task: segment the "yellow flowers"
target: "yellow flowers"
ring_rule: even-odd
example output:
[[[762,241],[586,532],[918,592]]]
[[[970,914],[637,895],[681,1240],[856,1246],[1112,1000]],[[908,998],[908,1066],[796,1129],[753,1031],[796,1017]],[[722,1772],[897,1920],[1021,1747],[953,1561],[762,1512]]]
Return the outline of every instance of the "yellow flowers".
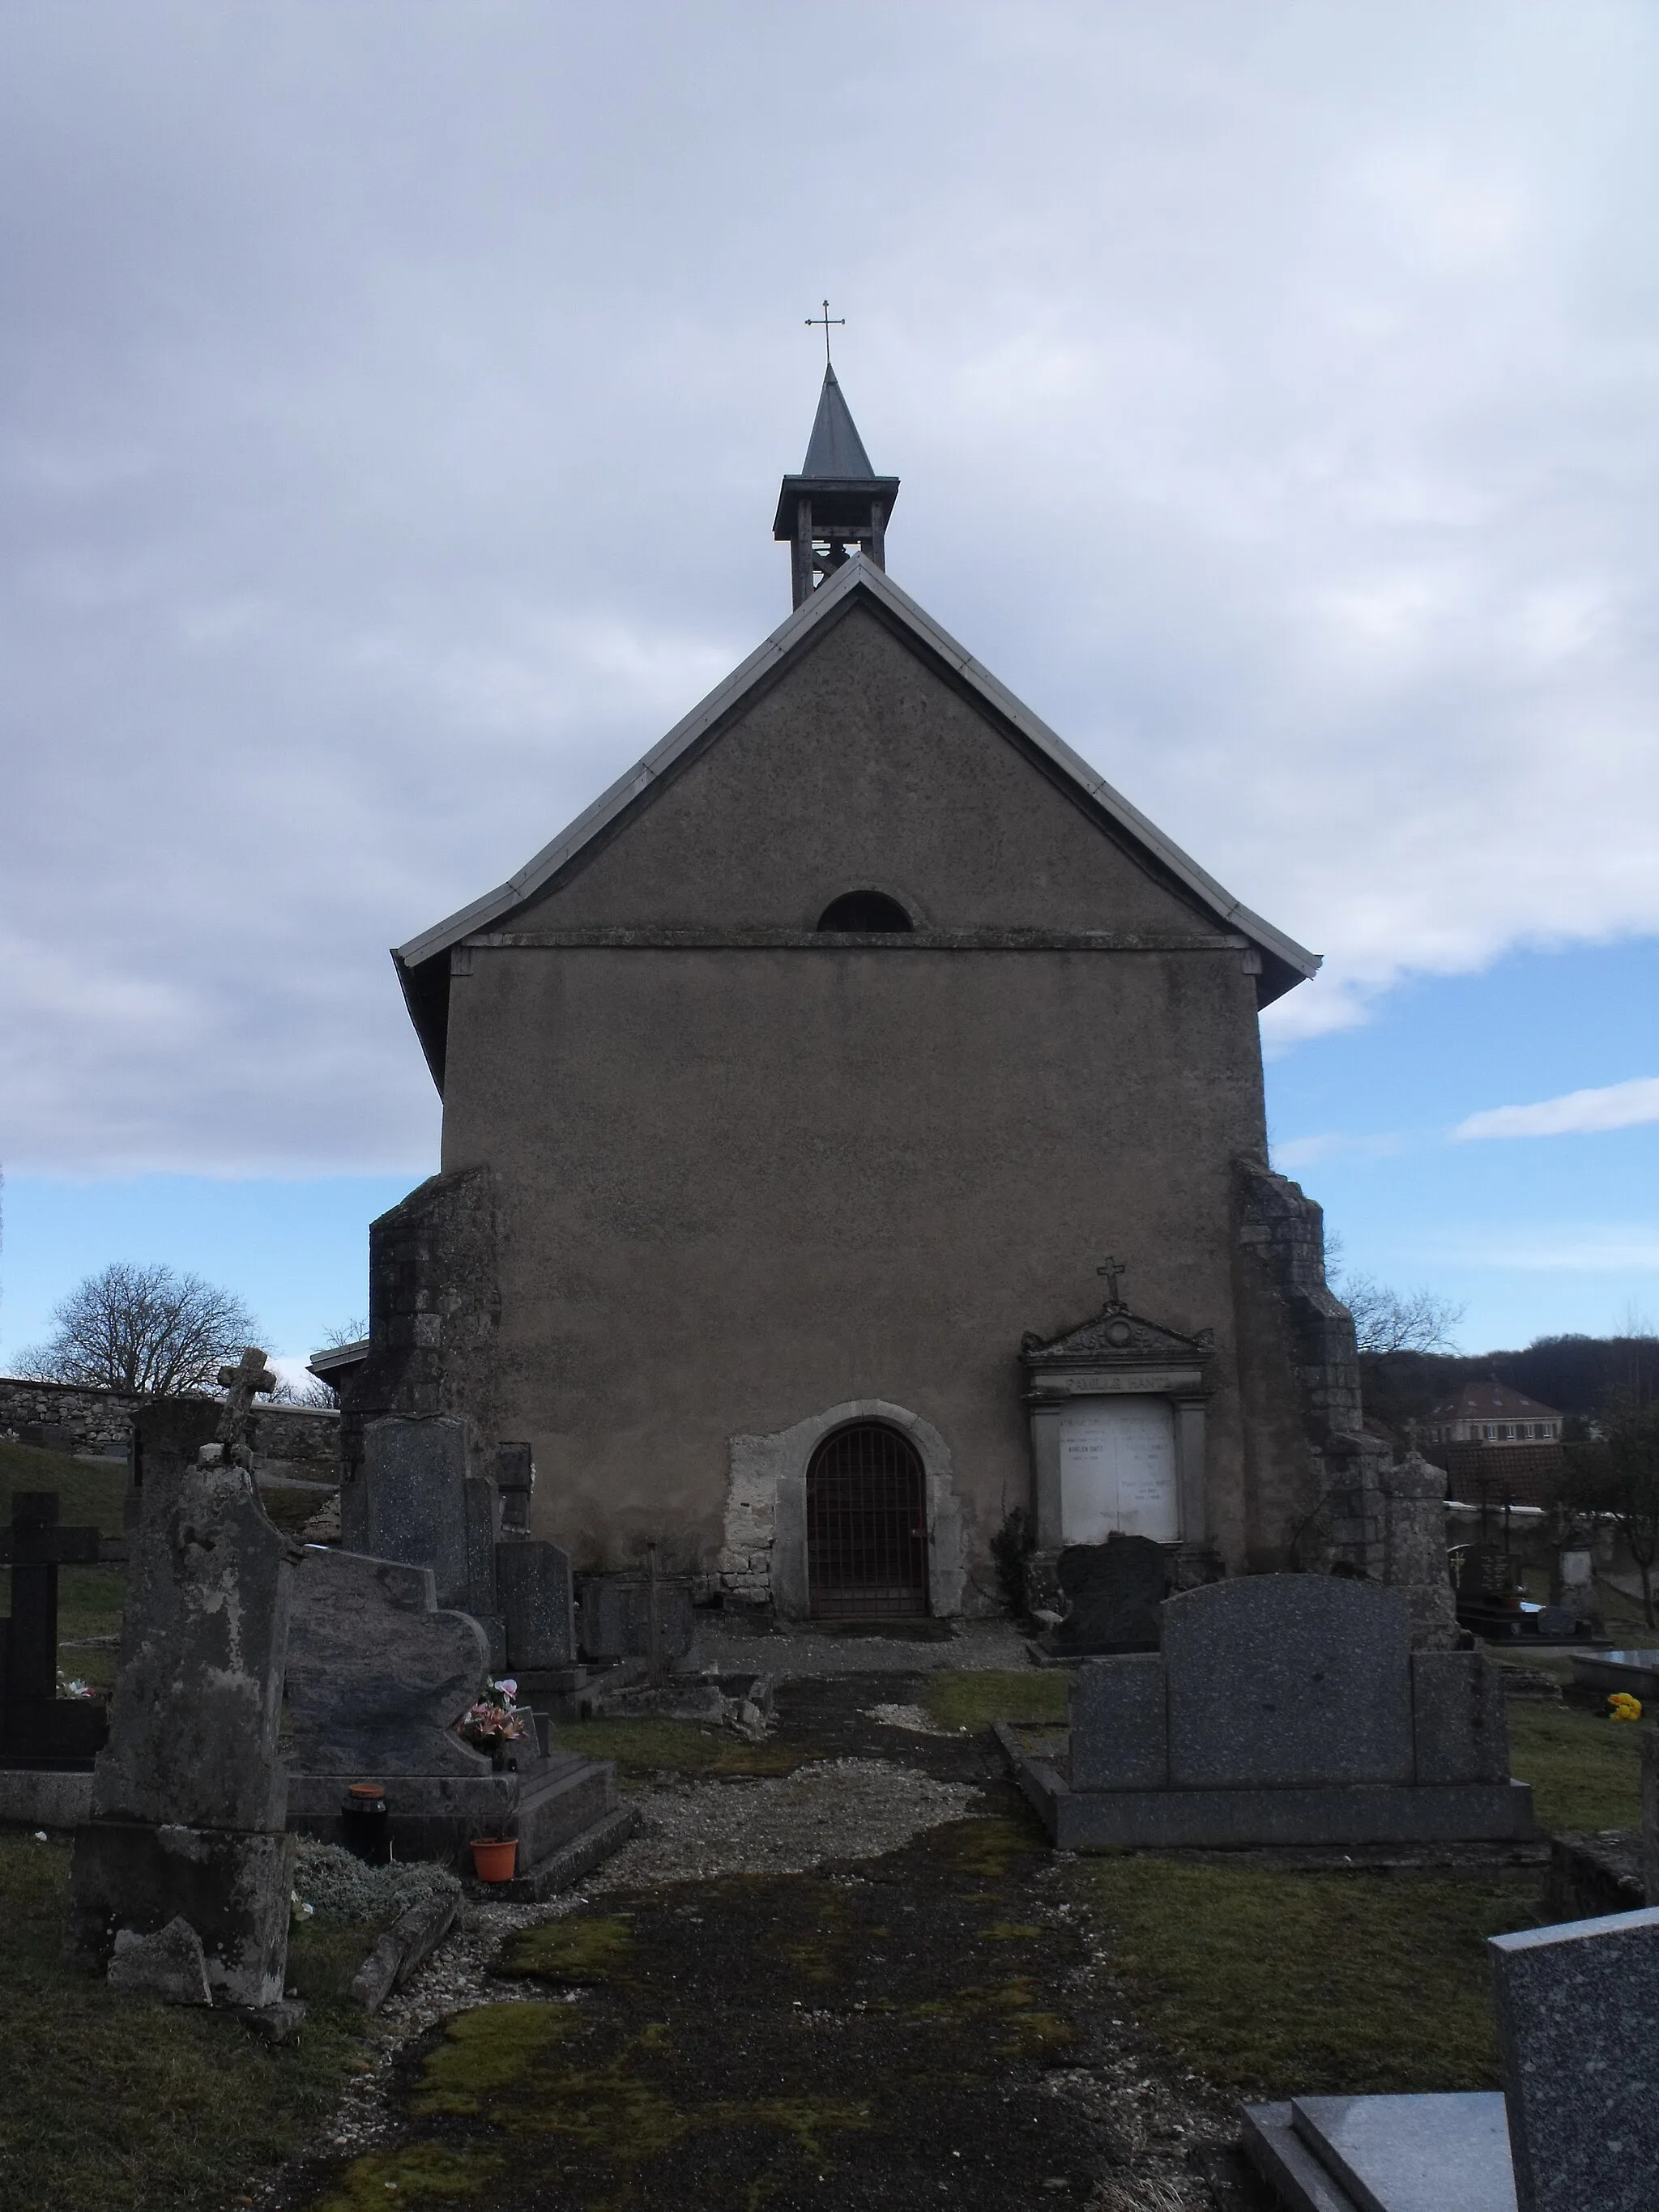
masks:
[[[1617,1722],[1639,1722],[1643,1716],[1643,1708],[1639,1700],[1629,1692],[1611,1692],[1607,1698],[1607,1719]]]

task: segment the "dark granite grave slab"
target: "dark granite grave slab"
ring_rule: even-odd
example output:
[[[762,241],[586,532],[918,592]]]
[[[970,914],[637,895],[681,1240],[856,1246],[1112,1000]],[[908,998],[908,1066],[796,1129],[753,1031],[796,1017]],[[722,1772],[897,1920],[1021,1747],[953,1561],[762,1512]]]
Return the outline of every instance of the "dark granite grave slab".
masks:
[[[577,1662],[572,1568],[569,1555],[553,1544],[520,1537],[505,1540],[495,1547],[495,1568],[498,1600],[506,1626],[507,1663],[514,1673],[568,1668]]]
[[[1400,1593],[1342,1578],[1305,1575],[1247,1577],[1174,1597],[1163,1608],[1163,1650],[1168,1684],[1170,1779],[1177,1788],[1312,1788],[1348,1784],[1408,1784],[1413,1773],[1408,1606]]]
[[[1659,2195],[1659,1907],[1489,1938],[1518,2206],[1524,2212],[1651,2212]]]
[[[1152,1652],[1088,1660],[1079,1669],[1072,1690],[1072,1787],[1078,1790],[1162,1790],[1169,1786],[1168,1732],[1164,1723],[1164,1670],[1160,1656]]]
[[[1508,1779],[1507,1724],[1504,1676],[1481,1651],[1416,1652],[1411,1661],[1414,1771],[1420,1783],[1479,1781],[1501,1784]]]
[[[1074,1790],[1043,1759],[1024,1759],[1017,1766],[1016,1778],[1048,1827],[1056,1849],[1084,1851],[1121,1848],[1168,1849],[1526,1840],[1534,1834],[1530,1790],[1522,1784],[1443,1785],[1345,1784],[1304,1790]]]
[[[468,1426],[458,1419],[389,1416],[365,1425],[361,1504],[362,1522],[361,1554],[432,1569],[439,1607],[465,1606],[470,1591],[470,1567],[467,1498]]]
[[[598,1661],[653,1655],[652,1612],[656,1609],[655,1656],[665,1665],[689,1652],[696,1633],[690,1583],[685,1578],[663,1577],[654,1580],[641,1575],[596,1575],[582,1577],[579,1590],[579,1639],[583,1658]]]
[[[1170,1590],[1170,1558],[1164,1547],[1145,1537],[1117,1534],[1101,1545],[1072,1546],[1060,1552],[1055,1570],[1059,1588],[1069,1607],[1066,1617],[1047,1640],[1047,1647],[1058,1657],[1157,1650],[1159,1641],[1159,1609]]]

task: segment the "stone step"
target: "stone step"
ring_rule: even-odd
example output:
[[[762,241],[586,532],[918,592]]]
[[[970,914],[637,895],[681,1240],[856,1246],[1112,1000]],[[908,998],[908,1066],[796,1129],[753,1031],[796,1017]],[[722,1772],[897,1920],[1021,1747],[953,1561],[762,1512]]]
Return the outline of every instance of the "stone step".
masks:
[[[1246,2106],[1244,2147],[1252,2161],[1294,2212],[1516,2212],[1504,2099],[1501,2092],[1435,2094],[1298,2098],[1285,2105]]]
[[[538,1902],[573,1885],[611,1856],[637,1832],[641,1820],[638,1807],[631,1804],[617,1808],[538,1862],[528,1873],[519,1873],[509,1882],[470,1885],[476,1893],[492,1901]]]

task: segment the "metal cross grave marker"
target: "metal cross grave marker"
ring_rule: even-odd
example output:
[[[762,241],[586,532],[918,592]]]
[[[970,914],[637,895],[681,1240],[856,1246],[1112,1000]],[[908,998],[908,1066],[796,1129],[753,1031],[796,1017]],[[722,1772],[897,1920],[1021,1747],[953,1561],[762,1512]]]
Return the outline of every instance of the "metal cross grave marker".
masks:
[[[0,1623],[0,1765],[89,1767],[106,1734],[106,1717],[102,1701],[57,1698],[58,1578],[61,1564],[95,1564],[100,1557],[100,1534],[96,1528],[58,1527],[60,1501],[57,1492],[15,1492],[10,1528],[0,1530],[0,1560],[12,1568],[11,1617]]]

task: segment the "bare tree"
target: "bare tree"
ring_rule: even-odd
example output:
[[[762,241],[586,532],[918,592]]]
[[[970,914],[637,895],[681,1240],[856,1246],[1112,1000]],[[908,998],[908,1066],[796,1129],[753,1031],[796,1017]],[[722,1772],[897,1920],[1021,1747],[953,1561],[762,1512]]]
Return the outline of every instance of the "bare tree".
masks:
[[[1339,1276],[1331,1285],[1353,1316],[1358,1352],[1363,1358],[1376,1359],[1402,1352],[1455,1352],[1453,1333],[1467,1309],[1422,1285],[1403,1295],[1364,1274]]]
[[[240,1297],[191,1273],[179,1274],[165,1265],[142,1267],[120,1261],[83,1280],[54,1311],[55,1332],[49,1340],[22,1353],[19,1370],[27,1376],[149,1397],[173,1396],[213,1386],[220,1364],[234,1361],[245,1346],[258,1340],[258,1326]]]

